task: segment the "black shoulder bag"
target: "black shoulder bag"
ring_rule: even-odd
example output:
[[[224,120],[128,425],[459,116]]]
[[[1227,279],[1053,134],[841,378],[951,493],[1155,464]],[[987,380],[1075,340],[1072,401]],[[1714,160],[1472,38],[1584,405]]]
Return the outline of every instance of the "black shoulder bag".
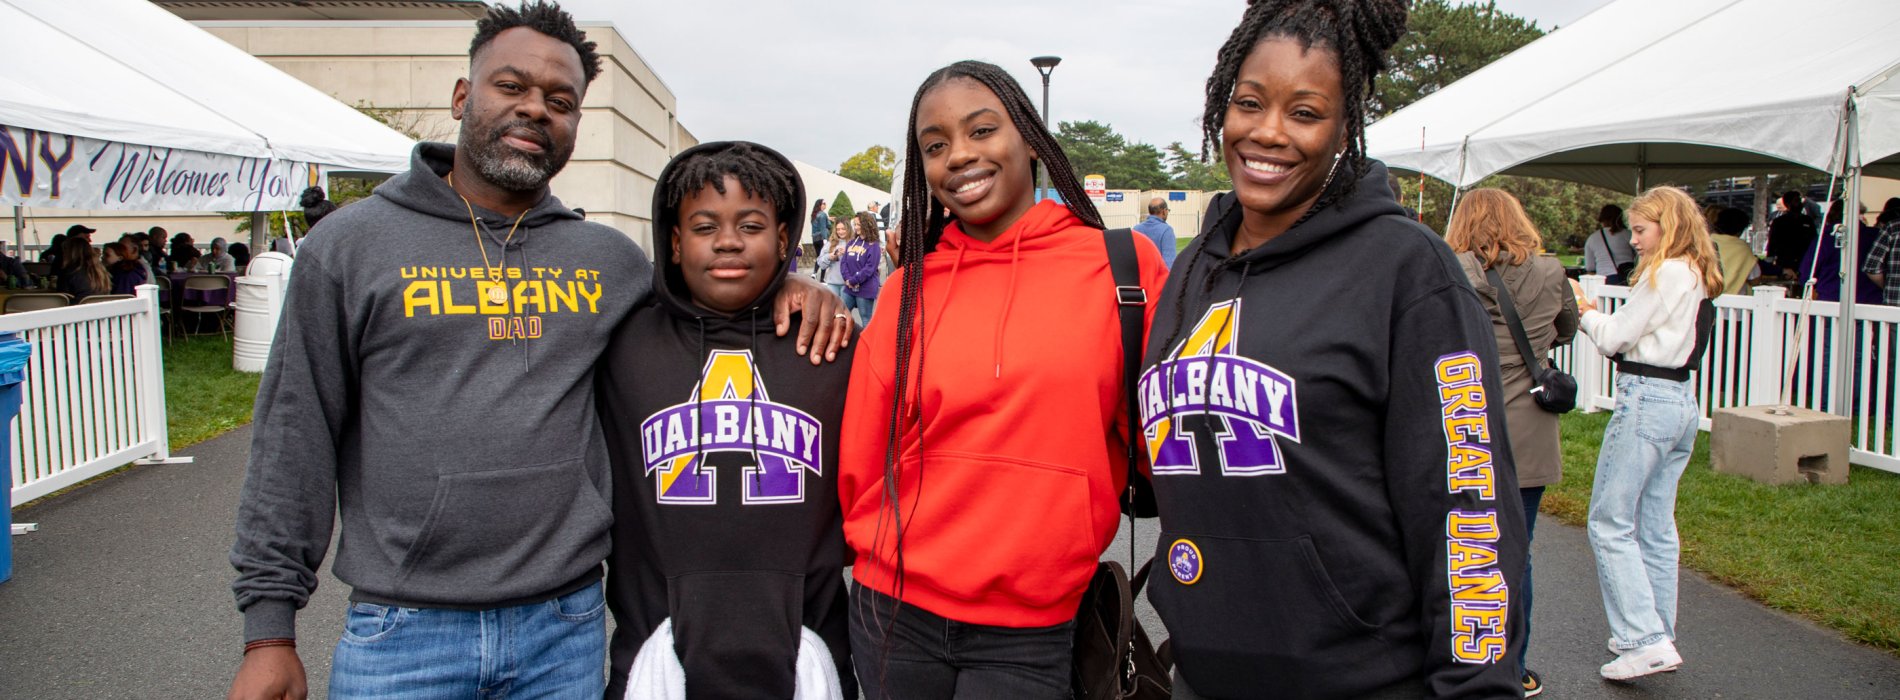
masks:
[[[1545,358],[1535,353],[1516,311],[1510,292],[1495,268],[1486,268],[1487,278],[1496,291],[1498,303],[1516,345],[1531,375],[1534,386],[1530,391],[1533,400],[1542,410],[1556,414],[1568,413],[1575,408],[1578,388],[1576,380],[1570,375],[1547,365]]]
[[[1171,655],[1165,641],[1157,650],[1135,617],[1134,604],[1151,571],[1152,559],[1142,564],[1132,582],[1119,562],[1100,561],[1079,606],[1074,626],[1073,693],[1078,700],[1158,700],[1171,697]],[[1124,352],[1124,392],[1128,430],[1126,449],[1128,485],[1121,505],[1130,522],[1130,563],[1134,562],[1133,525],[1136,514],[1152,518],[1156,510],[1151,486],[1138,470],[1137,463],[1141,434],[1136,385],[1143,356],[1143,325],[1147,293],[1140,284],[1139,267],[1130,228],[1104,231],[1115,288]]]

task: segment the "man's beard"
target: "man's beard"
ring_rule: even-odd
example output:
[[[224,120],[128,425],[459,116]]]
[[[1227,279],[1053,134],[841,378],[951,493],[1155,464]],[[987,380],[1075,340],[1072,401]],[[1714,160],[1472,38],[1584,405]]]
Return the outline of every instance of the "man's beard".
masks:
[[[564,167],[572,153],[573,145],[557,143],[543,126],[527,120],[502,121],[493,127],[484,129],[484,123],[466,123],[458,138],[458,151],[467,158],[484,180],[497,187],[514,192],[532,192],[541,190]],[[504,144],[501,139],[509,131],[517,128],[536,133],[546,150],[540,153],[523,152]],[[470,110],[476,109],[471,99]]]

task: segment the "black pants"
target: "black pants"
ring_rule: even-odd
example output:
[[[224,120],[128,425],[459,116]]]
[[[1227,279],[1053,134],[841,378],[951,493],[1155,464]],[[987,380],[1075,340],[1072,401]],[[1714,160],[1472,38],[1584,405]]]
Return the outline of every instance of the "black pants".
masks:
[[[963,623],[941,617],[912,605],[897,606],[891,597],[854,584],[850,611],[852,656],[866,700],[1007,700],[1066,699],[1072,696],[1072,661],[1073,621],[1049,627],[1015,628]]]

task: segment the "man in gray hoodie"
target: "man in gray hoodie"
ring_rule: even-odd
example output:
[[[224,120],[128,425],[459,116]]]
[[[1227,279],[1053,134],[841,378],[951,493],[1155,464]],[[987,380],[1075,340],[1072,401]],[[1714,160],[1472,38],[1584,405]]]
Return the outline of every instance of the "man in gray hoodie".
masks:
[[[645,254],[622,233],[587,221],[549,193],[548,183],[572,155],[586,87],[600,70],[595,47],[558,6],[536,0],[515,8],[496,6],[477,25],[467,78],[455,83],[451,114],[463,123],[457,145],[420,143],[409,170],[379,187],[371,197],[327,217],[302,246],[257,402],[253,444],[230,558],[239,575],[233,586],[244,621],[245,653],[230,698],[302,698],[307,691],[303,666],[295,650],[295,612],[306,604],[338,518],[342,527],[333,572],[352,588],[345,632],[335,651],[330,686],[332,697],[464,698],[480,695],[599,697],[604,685],[605,631],[600,577],[612,519],[604,438],[594,411],[594,365],[619,321],[648,296],[652,268]],[[808,281],[778,298],[779,319],[806,306],[799,347],[834,355],[849,332],[828,289]]]

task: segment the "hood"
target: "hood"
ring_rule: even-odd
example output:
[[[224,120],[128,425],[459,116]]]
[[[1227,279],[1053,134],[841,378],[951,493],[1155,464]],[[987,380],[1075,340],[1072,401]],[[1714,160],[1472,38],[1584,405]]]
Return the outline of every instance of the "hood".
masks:
[[[801,242],[807,219],[802,208],[806,200],[803,185],[792,162],[777,151],[753,142],[735,141],[701,143],[678,154],[662,170],[654,187],[652,216],[654,247],[652,254],[658,273],[654,291],[655,303],[670,313],[680,317],[701,319],[710,322],[716,319],[731,319],[759,326],[771,326],[770,305],[796,258],[781,260],[771,280],[751,306],[730,317],[698,306],[693,303],[678,264],[671,259],[673,230],[679,219],[677,204],[668,204],[663,194],[678,175],[677,165],[692,155],[723,151],[744,144],[769,155],[792,175],[795,194],[791,201],[774,203],[779,220],[787,229],[788,244],[794,246]]]
[[[483,225],[484,233],[498,245],[508,238],[509,230],[515,227],[515,219],[466,202],[444,181],[453,166],[455,145],[422,141],[412,151],[411,168],[375,188],[374,193],[404,208],[435,217],[468,223],[471,208]],[[582,215],[564,206],[558,198],[549,193],[526,212],[508,245],[510,251],[525,245],[533,229],[560,220],[582,220]]]
[[[1251,275],[1265,272],[1298,258],[1317,246],[1326,243],[1342,232],[1350,231],[1375,218],[1389,215],[1406,216],[1405,210],[1395,199],[1388,183],[1389,172],[1382,162],[1369,159],[1365,173],[1346,196],[1321,210],[1278,237],[1231,260],[1229,252],[1241,221],[1241,212],[1236,196],[1231,192],[1220,195],[1210,204],[1204,232],[1206,239],[1202,254],[1222,263],[1224,267],[1244,267]]]
[[[985,242],[971,237],[962,231],[960,222],[953,222],[946,226],[935,250],[963,254],[1001,253],[1011,255],[1065,245],[1066,241],[1056,234],[1084,224],[1066,206],[1051,199],[1045,199],[1035,204],[1007,229],[991,241]]]

